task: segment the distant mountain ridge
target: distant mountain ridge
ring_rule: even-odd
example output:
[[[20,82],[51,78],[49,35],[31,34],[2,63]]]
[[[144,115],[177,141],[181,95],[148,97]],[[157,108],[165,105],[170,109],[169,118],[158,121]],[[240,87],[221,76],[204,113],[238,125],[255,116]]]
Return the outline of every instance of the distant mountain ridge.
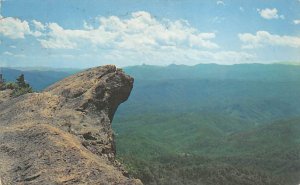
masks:
[[[181,79],[213,79],[226,80],[226,79],[262,81],[294,81],[300,79],[300,66],[295,65],[273,64],[243,64],[229,65],[207,64],[199,64],[194,66],[178,65],[173,64],[168,66],[158,66],[144,65],[128,67],[124,68],[125,71],[135,77],[135,79],[152,80],[158,80]]]
[[[1,73],[3,74],[3,78],[7,81],[15,81],[16,79],[20,74],[24,74],[25,76],[26,81],[36,90],[40,91],[47,87],[48,86],[68,76],[76,72],[76,71],[63,70],[59,71],[49,71],[29,70],[24,70],[8,68],[1,68]]]

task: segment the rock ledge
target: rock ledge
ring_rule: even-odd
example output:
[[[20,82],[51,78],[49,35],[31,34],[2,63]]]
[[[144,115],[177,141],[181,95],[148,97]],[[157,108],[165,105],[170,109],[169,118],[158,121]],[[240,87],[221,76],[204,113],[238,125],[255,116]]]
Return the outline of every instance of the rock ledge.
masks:
[[[133,78],[127,75],[119,69],[112,65],[107,66],[92,68],[69,77],[49,87],[41,93],[33,93],[24,95],[17,98],[8,98],[7,91],[0,91],[0,174],[2,185],[19,185],[27,184],[38,185],[43,184],[48,185],[65,184],[142,184],[139,180],[126,177],[126,173],[115,159],[115,153],[114,136],[111,127],[111,123],[115,112],[119,104],[127,100],[133,86]]]

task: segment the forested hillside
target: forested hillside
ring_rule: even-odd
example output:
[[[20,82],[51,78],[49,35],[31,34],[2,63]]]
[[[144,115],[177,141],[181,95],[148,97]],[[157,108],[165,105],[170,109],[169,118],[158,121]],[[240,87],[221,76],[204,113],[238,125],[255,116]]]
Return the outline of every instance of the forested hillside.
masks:
[[[117,134],[117,152],[120,159],[126,161],[129,171],[147,184],[226,184],[230,185],[249,184],[277,184],[290,185],[299,183],[300,167],[300,139],[298,135],[300,131],[300,67],[285,65],[261,65],[257,64],[225,66],[210,64],[212,65],[182,66],[171,65],[167,67],[149,66],[137,66],[124,69],[135,78],[135,86],[129,101],[122,105],[115,118],[113,126]]]

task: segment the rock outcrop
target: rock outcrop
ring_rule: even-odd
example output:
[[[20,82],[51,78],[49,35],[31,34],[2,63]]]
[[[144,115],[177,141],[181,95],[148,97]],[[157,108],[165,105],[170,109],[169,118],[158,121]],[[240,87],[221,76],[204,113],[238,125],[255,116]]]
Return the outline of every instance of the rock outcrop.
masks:
[[[127,100],[133,86],[133,79],[114,66],[110,65],[106,66],[93,68],[69,77],[51,86],[40,93],[31,93],[15,98],[8,98],[9,91],[0,91],[0,113],[0,177],[3,185],[17,185],[30,184],[34,185],[79,184],[89,184],[93,185],[104,184],[141,184],[141,181],[127,177],[126,173],[119,164],[115,160],[115,154],[114,135],[111,127],[111,123],[115,112],[119,104]]]

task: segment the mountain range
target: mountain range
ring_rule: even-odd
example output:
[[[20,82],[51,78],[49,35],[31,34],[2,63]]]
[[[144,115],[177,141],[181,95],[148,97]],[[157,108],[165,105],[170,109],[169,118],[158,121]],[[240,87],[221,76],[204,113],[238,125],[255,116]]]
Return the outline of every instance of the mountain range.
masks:
[[[300,65],[272,64],[267,65],[259,64],[222,65],[210,64],[200,64],[195,66],[176,65],[162,66],[152,66],[146,65],[126,67],[124,71],[135,79],[134,86],[130,97],[118,110],[112,124],[116,136],[117,156],[118,160],[124,162],[130,174],[142,180],[144,184],[170,184],[237,185],[241,184],[250,185],[297,185],[300,181],[300,120]],[[41,90],[48,85],[72,73],[70,70],[31,71],[22,71],[10,69],[3,69],[5,78],[9,80],[13,79],[22,72],[29,83],[37,90]]]

